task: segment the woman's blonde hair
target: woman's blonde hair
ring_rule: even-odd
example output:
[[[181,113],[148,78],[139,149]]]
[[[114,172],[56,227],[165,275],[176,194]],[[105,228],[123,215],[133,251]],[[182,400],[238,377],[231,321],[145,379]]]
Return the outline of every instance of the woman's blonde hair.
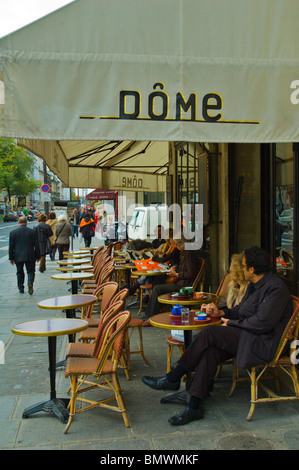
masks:
[[[245,281],[246,282],[242,268],[242,261],[244,256],[245,255],[236,253],[237,254],[233,254],[231,258],[231,262],[229,270],[230,276],[231,274],[232,279],[240,284],[244,282]]]
[[[229,272],[231,279],[228,286],[228,292],[226,300],[227,306],[229,309],[239,304],[244,296],[246,292],[249,281],[246,280],[242,268],[242,262],[244,255],[242,254],[233,254],[231,258],[231,262]]]

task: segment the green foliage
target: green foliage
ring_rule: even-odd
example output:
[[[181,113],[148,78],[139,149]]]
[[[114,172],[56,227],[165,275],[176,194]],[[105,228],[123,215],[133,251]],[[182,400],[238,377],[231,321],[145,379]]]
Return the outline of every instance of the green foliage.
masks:
[[[35,164],[34,157],[25,149],[17,146],[15,139],[2,138],[0,141],[0,191],[7,191],[9,200],[10,200],[12,195],[17,196],[26,196],[36,190],[39,186],[39,181],[34,180],[30,175],[30,173],[33,169]]]

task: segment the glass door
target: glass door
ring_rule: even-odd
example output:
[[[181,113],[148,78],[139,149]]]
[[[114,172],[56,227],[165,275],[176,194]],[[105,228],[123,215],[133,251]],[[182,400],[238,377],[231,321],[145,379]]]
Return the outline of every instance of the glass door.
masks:
[[[275,159],[274,169],[275,173],[275,212],[274,216],[275,228],[275,245],[276,267],[277,274],[284,279],[292,293],[296,292],[297,277],[296,273],[297,265],[297,246],[296,242],[297,236],[296,220],[297,202],[296,198],[298,181],[295,177],[297,171],[296,158],[296,154],[292,143],[277,143],[273,148],[275,154],[273,158]]]

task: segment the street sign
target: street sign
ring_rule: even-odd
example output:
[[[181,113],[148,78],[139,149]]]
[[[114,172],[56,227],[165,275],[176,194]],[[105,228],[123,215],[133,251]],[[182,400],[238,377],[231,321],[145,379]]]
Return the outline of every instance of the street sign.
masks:
[[[41,191],[45,193],[49,192],[50,190],[50,186],[47,184],[43,184],[41,187]]]
[[[51,202],[51,193],[41,193],[41,202]]]

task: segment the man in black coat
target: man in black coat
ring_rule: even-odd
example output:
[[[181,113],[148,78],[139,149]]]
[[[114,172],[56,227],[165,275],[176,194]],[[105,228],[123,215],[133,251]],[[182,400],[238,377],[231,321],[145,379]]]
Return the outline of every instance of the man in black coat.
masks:
[[[10,232],[9,245],[9,258],[11,265],[16,265],[17,271],[17,281],[19,292],[24,294],[24,281],[25,277],[24,272],[24,264],[26,268],[28,279],[28,291],[31,296],[33,293],[33,285],[35,277],[35,263],[40,259],[39,245],[35,231],[27,227],[27,221],[26,217],[20,217],[18,223],[18,228]]]
[[[284,329],[292,314],[293,308],[291,296],[284,282],[273,273],[269,255],[259,247],[251,247],[244,251],[242,266],[245,277],[250,283],[244,297],[239,305],[231,309],[225,308],[220,310],[213,304],[207,304],[207,313],[212,316],[221,317],[223,325],[213,325],[205,327],[196,337],[179,360],[176,368],[166,375],[158,378],[145,376],[142,380],[147,385],[157,390],[179,390],[181,377],[187,372],[196,370],[193,379],[189,392],[190,400],[188,405],[183,412],[169,419],[171,425],[181,425],[203,418],[203,402],[212,386],[213,379],[219,364],[234,357],[238,366],[248,368],[269,362],[273,357]]]

